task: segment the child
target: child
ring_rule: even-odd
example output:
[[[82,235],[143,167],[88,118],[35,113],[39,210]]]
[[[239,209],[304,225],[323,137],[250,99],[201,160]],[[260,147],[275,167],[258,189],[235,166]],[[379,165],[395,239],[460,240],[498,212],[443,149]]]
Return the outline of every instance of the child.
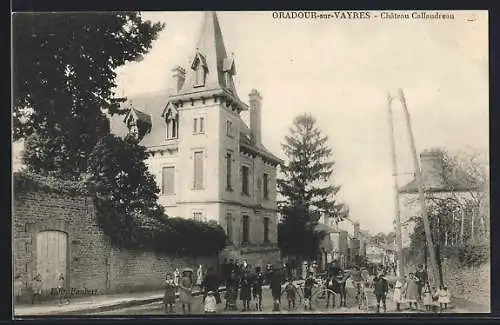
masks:
[[[433,311],[432,310],[432,295],[431,288],[429,282],[426,282],[423,288],[423,303],[427,312]]]
[[[209,291],[205,299],[204,305],[204,309],[206,314],[215,314],[216,312],[216,299],[213,291]]]
[[[439,296],[438,300],[440,307],[440,311],[443,312],[443,310],[447,310],[448,305],[450,302],[450,296],[448,290],[446,286],[442,285],[439,290],[438,295]]]
[[[264,279],[260,267],[256,267],[255,270],[256,274],[253,279],[253,299],[255,300],[256,310],[261,311],[262,311],[262,288]]]
[[[63,301],[66,300],[66,304],[67,306],[70,302],[69,295],[68,297],[67,291],[65,287],[65,279],[63,273],[59,273],[58,282],[58,286],[57,286],[59,297],[59,306],[62,306]]]
[[[315,283],[315,279],[313,277],[313,272],[308,272],[304,285],[304,304],[305,310],[312,310],[311,301],[312,293],[312,289]]]
[[[19,304],[20,300],[22,293],[23,284],[22,279],[20,275],[16,275],[14,282],[14,286],[15,302]]]
[[[393,298],[393,300],[396,304],[397,311],[401,311],[400,306],[403,301],[403,286],[400,280],[397,280],[394,287]]]
[[[173,313],[174,311],[175,302],[176,296],[176,288],[174,280],[171,274],[166,274],[165,286],[164,303],[164,307],[165,313]]]
[[[41,303],[42,283],[40,274],[37,274],[32,280],[31,286],[33,295],[32,294],[32,299],[31,303],[34,304],[36,300],[39,305]]]
[[[295,309],[295,304],[297,293],[297,289],[293,283],[291,278],[285,288],[285,291],[288,303],[288,309],[290,310]]]
[[[432,287],[431,295],[432,297],[432,308],[431,306],[432,311],[436,313],[438,311],[439,305],[439,297],[438,292],[437,292],[435,287]]]

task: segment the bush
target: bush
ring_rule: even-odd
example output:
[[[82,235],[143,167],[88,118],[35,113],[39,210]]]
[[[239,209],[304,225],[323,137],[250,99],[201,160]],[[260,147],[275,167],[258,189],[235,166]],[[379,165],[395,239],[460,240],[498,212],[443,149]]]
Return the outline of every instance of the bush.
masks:
[[[490,246],[486,244],[467,244],[462,246],[458,247],[458,251],[457,253],[459,262],[463,265],[470,267],[473,266],[478,266],[486,262],[490,259]]]
[[[106,235],[110,238],[110,242],[115,246],[128,249],[137,249],[181,257],[185,256],[198,257],[215,255],[225,247],[225,233],[220,225],[179,218],[168,218],[165,214],[160,217],[146,216],[138,212],[132,215],[118,212],[109,201],[98,200],[97,208],[98,214],[98,222]]]

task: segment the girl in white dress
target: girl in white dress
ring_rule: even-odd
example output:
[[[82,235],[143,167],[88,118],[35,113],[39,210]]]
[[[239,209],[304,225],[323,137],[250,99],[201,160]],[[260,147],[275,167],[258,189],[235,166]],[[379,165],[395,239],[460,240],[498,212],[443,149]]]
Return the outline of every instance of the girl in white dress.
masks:
[[[397,311],[400,311],[400,305],[403,301],[403,286],[400,280],[397,280],[395,284],[393,295],[393,300],[396,304],[397,308]]]
[[[450,302],[450,295],[446,286],[442,285],[439,290],[438,295],[439,296],[438,301],[440,306],[440,310],[443,311],[443,310],[447,310],[448,305]]]
[[[431,288],[429,282],[426,282],[426,283],[423,288],[423,303],[425,307],[426,311],[430,312],[431,310],[432,312],[432,293]]]

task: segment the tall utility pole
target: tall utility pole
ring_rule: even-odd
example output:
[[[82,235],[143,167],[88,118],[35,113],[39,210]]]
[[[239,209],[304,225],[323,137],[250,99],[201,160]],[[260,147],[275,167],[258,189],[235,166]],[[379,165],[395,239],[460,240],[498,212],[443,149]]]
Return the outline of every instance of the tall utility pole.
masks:
[[[394,194],[395,212],[396,234],[396,238],[398,254],[399,266],[399,276],[404,278],[405,272],[405,263],[403,253],[402,244],[401,223],[400,214],[400,210],[399,189],[397,177],[397,166],[396,151],[394,133],[393,118],[391,106],[392,100],[393,99],[389,93],[387,95],[388,113],[389,119],[390,139],[391,147],[392,163],[392,167],[394,182]]]
[[[405,113],[407,128],[409,135],[414,164],[416,178],[418,185],[419,199],[421,207],[421,216],[423,220],[426,237],[427,245],[429,252],[431,262],[432,276],[436,287],[441,284],[440,279],[436,255],[435,246],[433,245],[430,227],[427,215],[425,198],[424,193],[421,172],[412,129],[410,117],[403,91],[399,88],[399,98],[402,104]]]

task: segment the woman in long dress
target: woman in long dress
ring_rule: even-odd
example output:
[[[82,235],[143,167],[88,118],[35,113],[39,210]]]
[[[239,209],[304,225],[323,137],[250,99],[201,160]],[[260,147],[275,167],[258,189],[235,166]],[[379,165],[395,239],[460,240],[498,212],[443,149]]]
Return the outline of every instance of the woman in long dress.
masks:
[[[174,282],[175,286],[179,286],[180,278],[180,273],[178,268],[176,268],[174,272]]]
[[[196,282],[196,287],[197,285],[200,289],[202,284],[204,275],[203,274],[203,269],[201,264],[200,263],[198,270],[197,268],[197,272],[196,277],[197,275]]]
[[[418,286],[418,280],[414,275],[413,273],[410,273],[408,279],[408,284],[406,294],[406,300],[409,304],[410,309],[413,309],[413,304],[415,305],[415,309],[418,309],[418,301],[419,297]]]
[[[182,277],[179,284],[179,293],[180,301],[182,305],[183,313],[191,314],[191,307],[193,298],[192,293],[193,286],[192,271],[186,270],[182,272]]]
[[[450,295],[447,287],[443,285],[440,288],[439,292],[438,290],[438,301],[440,306],[440,310],[441,312],[448,309],[448,305],[450,302]]]

